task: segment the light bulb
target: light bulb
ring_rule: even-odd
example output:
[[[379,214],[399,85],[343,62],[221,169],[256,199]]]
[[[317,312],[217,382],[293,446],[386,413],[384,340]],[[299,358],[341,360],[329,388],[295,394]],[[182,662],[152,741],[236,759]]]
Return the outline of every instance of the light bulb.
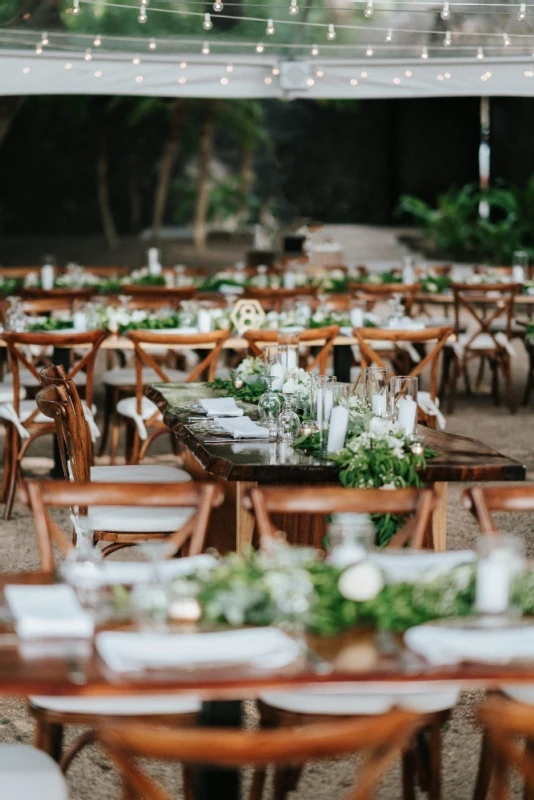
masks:
[[[425,45],[422,49],[421,56],[421,58],[425,60],[428,59],[428,49]]]
[[[226,71],[230,73],[234,71],[234,67],[233,64],[228,64],[226,67]]]
[[[358,85],[358,80],[354,78],[351,78],[350,81],[350,85],[354,86]]]
[[[89,61],[93,60],[92,59],[92,52],[90,48],[87,48],[84,56],[84,60]]]
[[[80,12],[79,0],[73,0],[71,11],[72,15],[78,15]]]
[[[278,76],[280,73],[280,71],[278,67],[274,67],[273,66],[272,73],[274,76]]]
[[[316,72],[316,77],[320,78],[324,77],[324,71],[320,69],[319,68]]]
[[[440,17],[444,20],[446,20],[450,18],[450,13],[449,2],[445,1],[447,2],[444,2]]]
[[[183,61],[179,65],[181,69],[186,69],[187,67],[187,62]]]
[[[307,86],[312,87],[315,83],[314,79],[312,78],[308,78],[306,82],[307,82]]]
[[[223,9],[223,3],[219,0],[215,0],[215,2],[213,4],[213,10],[216,12],[221,12]]]
[[[186,79],[185,77],[181,77],[178,80],[178,82],[180,85],[184,85],[186,83]]]
[[[203,28],[204,30],[208,31],[212,29],[213,25],[211,18],[210,13],[205,13],[204,15]]]
[[[311,54],[313,56],[317,56],[319,53],[319,49],[316,44],[312,45]]]
[[[327,35],[327,39],[331,41],[335,40],[336,37],[336,33],[334,25],[331,22],[328,26]]]
[[[42,34],[41,41],[41,45],[44,46],[48,45],[49,43],[48,35],[47,32],[43,32]]]
[[[227,85],[229,83],[229,79],[227,77],[223,77],[220,79],[220,83],[223,85]]]
[[[157,46],[155,39],[151,38],[149,42],[149,49],[152,50],[156,50]]]
[[[503,33],[503,38],[504,46],[509,46],[510,44],[510,40],[507,33]]]
[[[372,17],[374,12],[373,4],[373,0],[367,0],[367,2],[366,6],[364,10],[364,15],[367,19],[368,18]]]
[[[146,6],[142,5],[139,12],[138,21],[139,23],[143,24],[147,22],[147,15]]]
[[[143,76],[139,75],[137,77],[136,75],[135,81],[138,83],[142,83],[143,81]]]
[[[94,40],[93,44],[95,47],[99,47],[101,44],[102,40],[100,35],[97,35]]]
[[[289,9],[289,13],[294,16],[298,14],[299,12],[299,8],[297,2],[297,0],[291,0],[290,3]]]
[[[204,42],[202,48],[202,54],[206,55],[210,54],[210,49],[209,44],[208,42]]]
[[[477,56],[476,56],[478,60],[483,60],[484,58],[484,52],[482,47],[478,47],[477,50]]]
[[[408,78],[412,76],[412,71],[408,69],[404,72],[405,77],[409,77]]]
[[[267,20],[266,30],[265,31],[267,35],[274,35],[275,31],[274,23],[272,17]]]
[[[268,76],[264,78],[264,82],[267,86],[268,85],[272,84],[272,78],[269,76]]]
[[[137,66],[138,65],[141,63],[141,60],[139,56],[136,56],[132,59],[132,63]]]
[[[386,38],[386,42],[391,42],[393,38],[393,30],[390,28],[387,33]]]
[[[452,36],[450,31],[447,31],[444,38],[443,43],[443,45],[447,47],[451,45],[452,41]]]
[[[526,5],[525,3],[521,3],[519,9],[518,14],[517,16],[519,21],[524,21],[526,17]]]
[[[258,43],[256,46],[256,52],[260,54],[264,52],[264,46],[262,43]]]
[[[73,65],[72,64],[71,62],[67,62],[64,67],[66,71],[70,71],[71,70]]]
[[[96,78],[100,78],[102,75],[102,71],[100,70],[98,70],[94,72],[94,77]]]
[[[395,85],[399,85],[401,83],[401,79],[397,77],[394,77],[393,80],[393,84]]]
[[[35,53],[38,55],[41,55],[43,51],[42,45],[38,44],[35,49]]]
[[[368,47],[366,51],[366,56],[369,57],[373,56],[373,52],[374,52],[372,47]]]

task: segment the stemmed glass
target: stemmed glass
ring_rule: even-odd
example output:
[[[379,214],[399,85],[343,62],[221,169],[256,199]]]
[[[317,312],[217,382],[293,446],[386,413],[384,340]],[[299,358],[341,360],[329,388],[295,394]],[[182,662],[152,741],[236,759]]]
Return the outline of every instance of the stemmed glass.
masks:
[[[275,382],[280,380],[280,376],[275,374],[281,370],[273,369],[276,365],[280,365],[282,354],[277,346],[272,347],[266,347],[264,354],[264,374],[261,379],[267,384],[267,391],[259,397],[258,404],[259,424],[265,427],[269,430],[270,437],[276,437],[279,416],[281,409],[281,405],[279,397],[277,393],[273,391],[273,386]]]
[[[281,441],[292,442],[299,436],[300,426],[300,421],[299,416],[292,410],[291,401],[294,394],[294,382],[291,380],[287,380],[287,375],[282,387],[282,391],[284,402],[284,407],[278,419],[278,436]],[[288,348],[281,348],[286,351]]]
[[[67,556],[61,570],[63,578],[74,590],[81,604],[95,619],[102,618],[105,602],[104,562],[100,551],[93,545],[93,531],[87,521],[87,517],[78,516],[73,519],[76,537],[76,545]]]
[[[152,568],[146,582],[138,584],[134,589],[131,596],[132,604],[132,611],[138,626],[142,630],[165,632],[167,628],[169,600],[169,593],[167,584],[161,572],[160,565],[173,551],[173,544],[168,541],[143,541],[139,545],[141,551],[151,563]]]

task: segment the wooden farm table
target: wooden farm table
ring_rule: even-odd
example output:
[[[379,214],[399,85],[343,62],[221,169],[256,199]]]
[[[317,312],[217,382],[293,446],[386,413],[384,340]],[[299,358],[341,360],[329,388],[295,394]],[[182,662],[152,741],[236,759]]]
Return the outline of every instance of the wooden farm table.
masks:
[[[221,551],[240,550],[252,543],[254,532],[254,516],[242,507],[243,494],[250,488],[259,484],[271,485],[290,484],[338,484],[337,468],[327,460],[306,455],[283,442],[253,441],[232,441],[216,442],[196,425],[186,424],[191,412],[186,405],[201,397],[214,397],[212,389],[205,384],[167,384],[153,384],[146,393],[160,408],[166,424],[186,449],[186,468],[197,478],[214,477],[224,482],[225,504],[214,512],[211,543]],[[451,481],[523,481],[527,470],[524,466],[476,440],[432,430],[419,426],[419,432],[428,446],[440,454],[429,461],[422,479],[434,488],[439,498],[438,505],[433,514],[431,546],[440,551],[446,549],[447,484]],[[321,546],[325,522],[311,516],[296,520],[288,516],[276,521],[288,535],[289,540]]]

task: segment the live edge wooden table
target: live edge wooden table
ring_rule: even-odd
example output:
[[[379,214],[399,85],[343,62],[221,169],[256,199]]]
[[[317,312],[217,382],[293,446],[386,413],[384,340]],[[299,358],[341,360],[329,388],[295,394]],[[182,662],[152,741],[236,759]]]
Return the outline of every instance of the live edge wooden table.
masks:
[[[327,460],[309,456],[294,450],[287,443],[258,440],[218,442],[200,426],[186,422],[192,413],[187,407],[193,400],[215,396],[211,388],[205,384],[182,384],[163,383],[150,386],[146,394],[159,408],[166,424],[186,449],[186,468],[195,478],[216,479],[224,482],[225,504],[213,514],[209,543],[221,551],[240,550],[254,542],[254,517],[242,507],[243,494],[255,485],[319,484],[338,484],[336,467]],[[526,473],[525,466],[477,440],[420,427],[418,431],[425,443],[440,455],[428,461],[426,470],[421,476],[425,483],[433,487],[439,498],[437,507],[433,514],[431,534],[427,545],[439,551],[446,550],[447,482],[502,481],[524,481]],[[287,533],[289,541],[320,546],[324,532],[324,521],[311,516],[296,520],[289,517],[276,519],[278,526]]]

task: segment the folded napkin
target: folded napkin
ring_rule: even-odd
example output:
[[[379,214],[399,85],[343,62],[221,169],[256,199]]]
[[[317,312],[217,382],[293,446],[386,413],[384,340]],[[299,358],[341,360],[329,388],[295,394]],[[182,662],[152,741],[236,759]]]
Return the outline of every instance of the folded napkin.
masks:
[[[22,638],[66,637],[85,638],[93,635],[94,626],[92,618],[81,606],[72,588],[66,585],[38,586],[8,585],[5,589],[5,596],[14,619],[17,634]]]
[[[197,666],[212,667],[245,664],[257,668],[274,669],[281,668],[297,659],[301,649],[296,642],[278,629],[266,627],[211,633],[187,634],[168,634],[121,632],[104,632],[97,635],[96,646],[100,656],[113,671],[120,672],[155,668]]]
[[[439,408],[439,400],[437,397],[434,402],[430,397],[430,392],[424,391],[417,391],[417,403],[424,413],[431,416],[435,416],[440,430],[445,430],[446,426],[446,420]]]
[[[412,551],[400,549],[396,551],[387,549],[389,551],[374,552],[369,554],[368,558],[385,573],[387,581],[391,583],[412,582],[428,575],[429,579],[449,572],[459,565],[473,562],[477,559],[475,552],[470,550],[450,551],[441,553],[429,551]]]
[[[120,561],[105,560],[102,565],[101,583],[107,585],[132,585],[148,581],[154,574],[154,565],[146,562]],[[213,556],[206,554],[196,556],[164,560],[157,565],[158,573],[163,580],[171,580],[176,577],[193,574],[200,570],[207,570],[217,565],[217,561]],[[69,583],[76,583],[76,574],[73,570],[74,575],[69,574]]]
[[[236,439],[243,438],[269,438],[269,433],[268,429],[257,424],[248,417],[244,417],[233,419],[228,419],[220,418],[217,422],[218,426],[222,428],[229,433]]]
[[[203,411],[205,411],[208,417],[215,417],[220,415],[238,417],[243,416],[244,412],[243,409],[239,408],[236,403],[234,398],[230,397],[224,397],[222,398],[215,398],[201,399],[198,401]]]
[[[457,628],[426,624],[409,629],[405,634],[405,643],[410,649],[426,659],[430,664],[457,664],[463,662],[470,662],[502,664],[519,659],[526,659],[534,661],[534,625],[527,625],[513,628],[493,629]]]

